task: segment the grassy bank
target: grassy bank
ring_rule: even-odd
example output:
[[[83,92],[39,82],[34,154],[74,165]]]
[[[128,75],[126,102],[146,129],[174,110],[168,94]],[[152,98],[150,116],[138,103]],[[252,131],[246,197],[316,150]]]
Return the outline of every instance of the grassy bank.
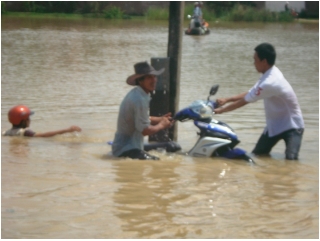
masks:
[[[258,10],[252,7],[245,7],[241,5],[236,5],[231,11],[221,16],[221,20],[224,21],[234,21],[255,22],[293,22],[295,18],[289,13],[287,12],[272,12],[264,9],[260,10]]]
[[[317,23],[320,21],[318,19],[314,20],[303,20],[301,19],[297,20],[288,13],[284,12],[279,13],[275,12],[271,12],[267,10],[258,10],[252,7],[240,5],[235,5],[230,11],[220,12],[219,15],[214,12],[216,11],[205,8],[203,10],[203,15],[206,21],[223,21],[228,22],[232,21],[257,22],[291,22],[295,21],[313,23]],[[169,9],[165,8],[157,8],[153,7],[149,8],[144,16],[129,16],[123,13],[119,8],[115,7],[111,7],[111,8],[104,10],[103,13],[88,13],[84,14],[78,13],[47,13],[25,12],[6,12],[2,13],[2,16],[30,17],[37,18],[66,18],[70,19],[93,18],[122,19],[134,19],[157,20],[169,20]],[[187,15],[192,15],[194,6],[190,4],[186,4],[185,8],[184,15],[185,20],[187,20]]]
[[[57,13],[43,13],[25,12],[7,12],[4,14],[1,15],[3,16],[7,16],[20,17],[24,17],[43,18],[62,18],[75,19],[79,19],[85,17],[81,14],[75,14]]]

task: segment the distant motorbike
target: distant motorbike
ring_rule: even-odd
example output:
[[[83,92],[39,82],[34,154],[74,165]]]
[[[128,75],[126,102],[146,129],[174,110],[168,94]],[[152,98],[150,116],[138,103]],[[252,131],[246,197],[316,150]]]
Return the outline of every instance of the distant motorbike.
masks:
[[[189,20],[190,18],[190,22],[189,26],[187,30],[185,30],[185,34],[190,35],[203,35],[208,34],[210,33],[209,26],[208,21],[207,23],[204,19],[202,23],[198,22],[195,21],[194,17],[193,17],[190,15],[188,15]]]

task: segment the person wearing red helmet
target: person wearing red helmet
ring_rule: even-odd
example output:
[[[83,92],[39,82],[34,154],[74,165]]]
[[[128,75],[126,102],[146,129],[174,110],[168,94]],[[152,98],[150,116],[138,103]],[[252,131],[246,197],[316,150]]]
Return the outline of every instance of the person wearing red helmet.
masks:
[[[77,126],[72,126],[66,129],[64,129],[53,131],[41,133],[37,133],[29,129],[30,123],[31,122],[30,117],[34,112],[30,110],[27,106],[23,105],[18,105],[11,108],[8,113],[8,119],[11,124],[12,124],[12,128],[8,130],[3,133],[4,136],[17,136],[38,137],[51,137],[56,135],[75,131],[80,132],[81,128]]]

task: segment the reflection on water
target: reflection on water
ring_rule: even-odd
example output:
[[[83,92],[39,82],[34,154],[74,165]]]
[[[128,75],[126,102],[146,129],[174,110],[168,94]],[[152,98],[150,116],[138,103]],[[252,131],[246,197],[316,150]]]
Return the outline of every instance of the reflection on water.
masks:
[[[192,147],[197,138],[197,131],[192,122],[178,123],[178,141],[183,149],[183,153],[167,154],[162,151],[152,153],[162,158],[160,162],[142,161],[114,158],[110,156],[110,147],[105,143],[113,139],[119,103],[131,87],[125,84],[125,79],[134,72],[132,64],[155,57],[165,57],[167,52],[168,30],[166,22],[124,21],[109,21],[102,19],[88,19],[78,20],[26,18],[22,19],[5,17],[2,21],[1,44],[1,121],[2,132],[10,127],[6,114],[9,108],[20,103],[28,105],[36,113],[32,117],[31,128],[35,131],[47,131],[78,125],[84,130],[80,133],[57,136],[50,138],[2,138],[1,152],[2,162],[2,238],[318,238],[319,165],[318,142],[319,76],[319,37],[317,24],[260,24],[211,23],[211,34],[206,36],[183,36],[183,44],[179,106],[184,107],[197,99],[205,99],[212,84],[220,84],[217,97],[229,96],[248,90],[260,76],[253,67],[253,48],[261,42],[269,42],[275,45],[277,53],[277,64],[296,91],[306,123],[306,127],[299,162],[284,161],[284,144],[280,143],[274,148],[271,158],[255,158],[257,165],[253,166],[246,163],[215,158],[193,158],[184,154]],[[261,133],[265,124],[262,101],[246,106],[238,110],[218,117],[234,128],[241,140],[240,147],[250,152]]]

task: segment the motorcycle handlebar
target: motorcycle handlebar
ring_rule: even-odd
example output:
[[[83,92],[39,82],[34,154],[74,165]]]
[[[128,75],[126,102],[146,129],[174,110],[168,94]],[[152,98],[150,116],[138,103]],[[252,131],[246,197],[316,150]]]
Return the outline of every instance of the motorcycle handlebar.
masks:
[[[215,111],[213,110],[219,107],[219,104],[217,102],[210,100],[208,100],[208,106],[209,104],[213,111]]]
[[[194,113],[191,108],[187,107],[179,111],[173,116],[173,120],[177,120],[182,122],[185,121],[196,118],[199,118],[198,114]],[[218,107],[218,103],[214,101],[211,100],[207,100],[206,105],[210,107],[214,115],[214,109]]]

